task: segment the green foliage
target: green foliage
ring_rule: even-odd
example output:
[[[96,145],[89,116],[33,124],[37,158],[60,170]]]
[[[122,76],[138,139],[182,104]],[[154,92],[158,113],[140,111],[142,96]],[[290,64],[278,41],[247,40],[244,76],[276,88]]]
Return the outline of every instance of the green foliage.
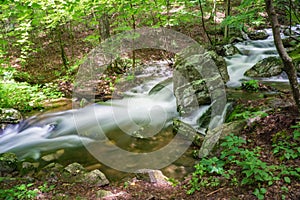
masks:
[[[30,184],[23,184],[12,187],[13,188],[3,190],[2,188],[0,191],[0,198],[3,199],[7,200],[22,199],[31,199],[35,198],[38,194],[38,190],[33,190],[28,188],[31,188],[33,185],[33,183],[28,183]]]
[[[234,15],[229,16],[223,21],[222,22],[223,26],[228,25],[232,27],[239,28],[241,29],[248,25],[249,26],[259,26],[262,24],[266,23],[266,19],[264,15],[261,13],[265,12],[264,7],[265,9],[264,1],[262,0],[243,0],[239,6],[233,8],[235,13]]]
[[[291,127],[295,129],[293,132],[293,135],[289,135],[288,133],[282,134],[276,134],[272,141],[273,141],[273,152],[275,156],[279,156],[280,160],[286,160],[295,159],[299,157],[300,157],[300,148],[299,144],[300,134],[300,123],[299,123],[296,125]]]
[[[0,82],[0,107],[5,108],[14,108],[22,112],[29,111],[35,109],[40,109],[42,105],[41,104],[42,101],[51,98],[58,98],[63,96],[62,92],[57,91],[57,89],[54,85],[50,83],[43,86],[37,85],[30,85],[24,82],[20,83],[13,81],[6,81],[4,82]]]
[[[20,199],[20,200],[27,199],[34,199],[39,193],[40,192],[48,192],[54,189],[55,186],[54,185],[48,186],[47,182],[45,182],[45,183],[37,188],[34,188],[34,183],[23,184],[14,186],[12,188],[8,189],[0,189],[0,198],[5,200],[9,200]]]
[[[260,110],[257,110],[257,108],[254,109],[250,107],[236,106],[229,116],[227,117],[226,122],[229,122],[237,120],[247,119],[254,118],[258,116],[262,118],[268,116],[268,113],[265,112]]]
[[[244,81],[242,84],[242,89],[246,90],[247,91],[257,92],[259,89],[259,84],[257,80],[247,80],[249,81]]]
[[[243,139],[232,134],[225,137],[224,141],[221,144],[222,150],[219,157],[203,158],[199,163],[195,165],[195,170],[192,176],[187,194],[192,194],[196,191],[200,191],[203,187],[213,187],[221,185],[223,180],[229,181],[232,185],[241,186],[246,185],[254,187],[253,194],[259,199],[263,199],[267,191],[263,186],[269,186],[273,185],[275,181],[283,181],[287,184],[291,184],[291,177],[295,177],[299,179],[300,168],[294,168],[283,165],[269,165],[265,162],[261,160],[260,156],[261,148],[257,147],[251,150],[242,147],[248,142]]]

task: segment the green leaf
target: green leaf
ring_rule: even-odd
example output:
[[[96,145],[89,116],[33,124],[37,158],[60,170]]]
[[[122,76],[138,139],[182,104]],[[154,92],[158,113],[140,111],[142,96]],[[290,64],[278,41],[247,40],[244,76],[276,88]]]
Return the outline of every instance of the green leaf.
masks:
[[[287,183],[291,183],[291,181],[289,177],[284,177],[284,181]]]

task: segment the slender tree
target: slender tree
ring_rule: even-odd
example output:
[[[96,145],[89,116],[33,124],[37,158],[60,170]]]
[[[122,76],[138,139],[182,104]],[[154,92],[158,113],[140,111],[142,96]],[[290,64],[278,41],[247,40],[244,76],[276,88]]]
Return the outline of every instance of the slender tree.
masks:
[[[284,64],[284,71],[287,73],[290,84],[293,97],[298,108],[298,111],[300,111],[300,96],[299,85],[298,85],[296,69],[293,63],[292,59],[287,53],[283,45],[282,38],[281,40],[280,33],[280,24],[279,24],[275,9],[274,8],[272,0],[265,0],[266,6],[266,10],[268,14],[272,27],[273,34],[274,38],[274,42],[276,46],[278,52]]]
[[[230,16],[230,8],[231,10],[230,4],[230,0],[225,0],[225,5],[226,3],[225,10],[225,18]],[[229,26],[227,23],[224,28],[224,39],[226,40],[228,38],[229,34]]]

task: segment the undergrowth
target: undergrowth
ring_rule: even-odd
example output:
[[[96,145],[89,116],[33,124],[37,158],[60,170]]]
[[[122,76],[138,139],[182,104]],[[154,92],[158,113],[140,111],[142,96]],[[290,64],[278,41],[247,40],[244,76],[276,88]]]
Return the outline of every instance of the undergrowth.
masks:
[[[300,167],[287,165],[285,161],[299,158],[300,154],[300,149],[299,145],[300,139],[300,123],[293,127],[294,129],[292,136],[288,136],[284,138],[276,138],[273,142],[273,150],[271,153],[278,159],[282,161],[280,164],[269,164],[261,159],[262,148],[258,146],[253,149],[247,149],[246,145],[252,142],[232,134],[226,137],[220,145],[222,149],[221,153],[217,156],[201,159],[199,163],[195,165],[195,170],[189,185],[188,194],[192,194],[197,191],[199,191],[203,188],[222,187],[227,184],[240,187],[244,186],[248,186],[253,189],[253,194],[259,199],[264,199],[268,187],[280,182],[285,183],[285,185],[281,187],[281,196],[283,200],[289,191],[287,185],[292,183],[292,179],[300,180]]]

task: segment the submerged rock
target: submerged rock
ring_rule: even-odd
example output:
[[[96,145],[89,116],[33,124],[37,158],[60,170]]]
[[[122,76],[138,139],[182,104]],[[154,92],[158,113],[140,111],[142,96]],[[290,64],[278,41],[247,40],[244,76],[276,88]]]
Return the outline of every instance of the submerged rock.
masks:
[[[262,60],[261,60],[253,66],[253,67],[246,71],[244,75],[250,77],[269,77],[279,75],[283,72],[283,65],[281,59],[278,57],[269,57]]]

